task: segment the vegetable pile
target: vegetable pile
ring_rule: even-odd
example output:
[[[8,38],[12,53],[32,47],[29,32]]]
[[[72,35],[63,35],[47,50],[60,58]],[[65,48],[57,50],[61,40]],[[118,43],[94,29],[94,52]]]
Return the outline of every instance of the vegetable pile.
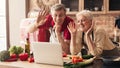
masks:
[[[64,68],[81,68],[89,65],[92,64],[92,63],[94,59],[92,55],[85,55],[81,57],[76,56],[78,57],[75,56],[71,57],[70,57],[72,61],[68,63],[66,62],[64,62]],[[82,60],[85,59],[87,60]]]
[[[4,62],[8,62],[17,61],[19,59],[22,61],[27,61],[31,63],[32,62],[34,62],[34,59],[32,55],[24,52],[23,53],[24,49],[22,47],[18,46],[12,46],[8,49],[10,50],[6,50],[0,51],[0,61]]]

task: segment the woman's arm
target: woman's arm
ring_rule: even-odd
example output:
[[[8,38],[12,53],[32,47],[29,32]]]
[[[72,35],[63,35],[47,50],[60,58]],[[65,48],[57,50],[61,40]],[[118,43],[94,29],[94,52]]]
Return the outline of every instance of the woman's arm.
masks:
[[[77,40],[75,39],[77,38],[75,33],[75,35],[73,34],[71,34],[71,36],[70,47],[70,51],[72,55],[76,55],[77,54],[81,51],[82,47],[81,45],[80,47],[80,43],[76,43]],[[79,42],[80,42],[80,41],[79,40]]]
[[[74,55],[78,54],[81,50],[82,46],[80,46],[79,42],[77,45],[76,41],[76,37],[77,33],[76,35],[77,29],[74,23],[72,22],[70,23],[69,23],[68,27],[67,25],[69,32],[70,30],[71,36],[70,47],[70,51],[72,55]]]
[[[85,36],[87,45],[90,53],[95,56],[98,56],[102,54],[103,49],[104,45],[103,47],[105,39],[106,34],[105,36],[105,31],[103,30],[98,30],[96,33],[96,35],[94,39],[94,41],[91,39],[89,34],[86,34]]]

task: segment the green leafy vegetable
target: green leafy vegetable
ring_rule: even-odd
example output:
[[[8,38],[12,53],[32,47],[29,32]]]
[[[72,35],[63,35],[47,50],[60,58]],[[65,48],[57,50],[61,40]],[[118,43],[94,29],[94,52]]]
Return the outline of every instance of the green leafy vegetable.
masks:
[[[17,55],[23,52],[24,49],[22,47],[18,46],[12,46],[9,48],[10,54],[17,54]]]
[[[0,52],[0,61],[4,61],[10,58],[10,54],[9,51],[5,50],[4,50]]]

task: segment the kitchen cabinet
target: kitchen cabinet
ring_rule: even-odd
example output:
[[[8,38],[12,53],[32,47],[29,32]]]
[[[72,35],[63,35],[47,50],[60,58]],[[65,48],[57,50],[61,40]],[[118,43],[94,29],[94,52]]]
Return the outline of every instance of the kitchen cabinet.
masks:
[[[107,3],[107,13],[115,13],[120,14],[120,0],[105,0],[107,1],[106,5]]]
[[[67,14],[75,14],[79,11],[83,9],[81,7],[82,5],[81,6],[82,2],[81,1],[83,0],[59,0],[59,3],[61,3],[65,5],[67,12]]]
[[[92,11],[93,14],[100,14],[115,13],[120,13],[120,7],[119,3],[120,5],[120,0],[59,0],[59,3],[61,3],[65,5],[67,12],[67,14],[75,14],[79,11],[84,10],[84,9]]]
[[[99,14],[104,14],[105,12],[105,6],[106,8],[105,3],[106,0],[82,0],[83,5],[82,10],[87,9],[85,10],[89,10],[92,11],[95,15],[96,13]]]

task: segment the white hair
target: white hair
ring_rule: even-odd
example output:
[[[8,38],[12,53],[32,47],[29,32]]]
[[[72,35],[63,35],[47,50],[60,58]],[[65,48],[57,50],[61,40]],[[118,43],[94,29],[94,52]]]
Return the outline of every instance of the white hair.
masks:
[[[83,10],[79,12],[75,15],[77,16],[75,17],[84,16],[89,20],[92,20],[93,19],[93,15],[92,15],[91,11],[87,10]]]
[[[52,6],[51,9],[51,14],[52,12],[53,11],[64,10],[66,13],[66,9],[64,5],[62,4],[56,4]]]

